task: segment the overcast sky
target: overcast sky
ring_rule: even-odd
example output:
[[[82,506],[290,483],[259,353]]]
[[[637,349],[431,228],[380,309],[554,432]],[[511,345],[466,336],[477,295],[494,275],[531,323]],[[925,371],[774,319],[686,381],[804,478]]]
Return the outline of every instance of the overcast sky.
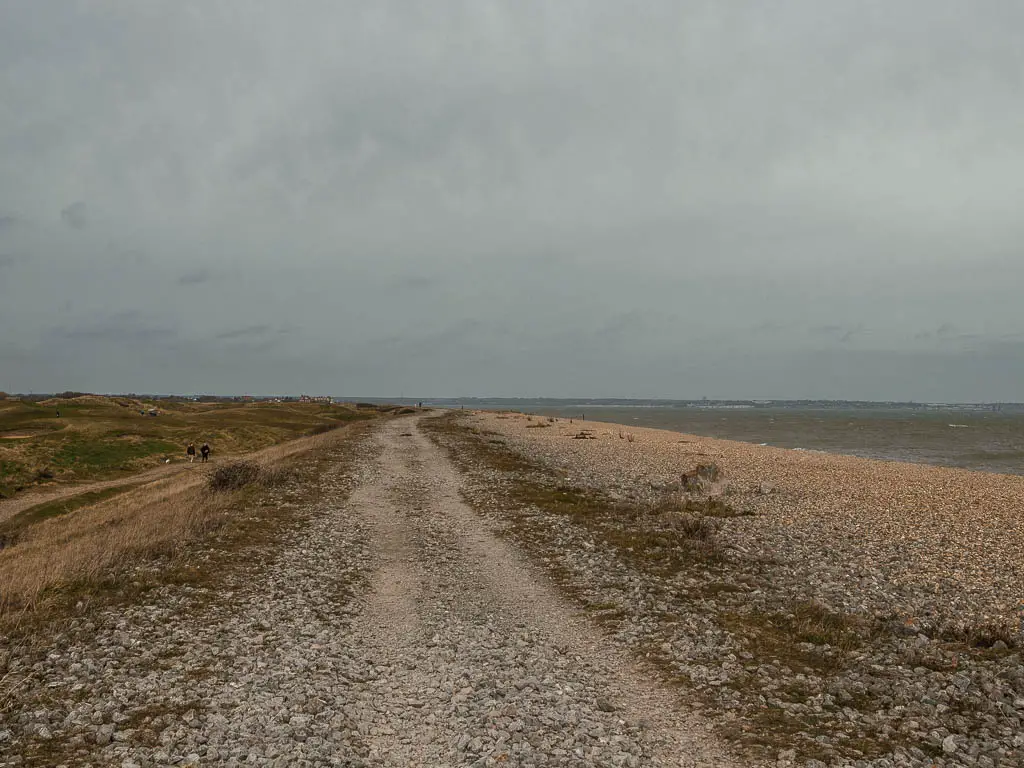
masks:
[[[1024,400],[1024,6],[1019,0],[795,0],[735,2],[314,1],[0,2],[0,391],[56,390],[438,396],[804,397],[935,400]]]

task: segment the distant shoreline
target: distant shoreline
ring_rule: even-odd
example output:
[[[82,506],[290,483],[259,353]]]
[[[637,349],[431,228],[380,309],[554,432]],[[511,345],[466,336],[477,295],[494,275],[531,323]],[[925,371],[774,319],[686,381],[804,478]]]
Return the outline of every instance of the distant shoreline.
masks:
[[[693,409],[623,406],[569,406],[529,409],[536,415],[578,419],[585,414],[587,422],[600,421],[632,428],[642,427],[756,445],[858,458],[961,469],[1004,475],[1024,475],[1024,413],[957,410],[902,411],[890,409]]]

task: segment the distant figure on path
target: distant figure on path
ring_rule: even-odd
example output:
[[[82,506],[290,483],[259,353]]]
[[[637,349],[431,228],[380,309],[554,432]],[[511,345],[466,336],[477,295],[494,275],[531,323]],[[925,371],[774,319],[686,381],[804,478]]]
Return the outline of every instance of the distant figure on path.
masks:
[[[196,456],[196,450],[194,444],[190,442],[187,446],[186,451],[189,463],[193,463]]]
[[[60,410],[58,409],[56,409],[56,417],[59,418],[60,418]]]
[[[211,451],[210,447],[208,443],[204,442],[200,449],[202,457],[202,462],[207,462]]]

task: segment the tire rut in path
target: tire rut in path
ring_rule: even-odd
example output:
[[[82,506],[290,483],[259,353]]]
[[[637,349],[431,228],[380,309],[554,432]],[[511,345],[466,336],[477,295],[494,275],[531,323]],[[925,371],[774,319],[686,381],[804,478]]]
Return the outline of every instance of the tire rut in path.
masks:
[[[351,652],[370,672],[359,684],[355,717],[368,765],[401,766],[489,765],[734,766],[696,717],[681,710],[675,695],[646,678],[621,651],[611,648],[587,619],[565,605],[512,547],[489,531],[487,523],[461,500],[461,477],[445,455],[406,419],[384,425],[378,434],[379,459],[350,498],[349,511],[364,523],[378,563],[362,615],[352,625]]]

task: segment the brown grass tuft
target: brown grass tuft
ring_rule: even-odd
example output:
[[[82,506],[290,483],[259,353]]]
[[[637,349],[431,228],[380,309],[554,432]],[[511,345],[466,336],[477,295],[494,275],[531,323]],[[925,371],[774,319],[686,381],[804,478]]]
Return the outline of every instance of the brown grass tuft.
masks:
[[[210,490],[216,492],[235,491],[256,482],[261,470],[258,465],[250,461],[237,461],[219,466],[213,473],[208,483]]]

